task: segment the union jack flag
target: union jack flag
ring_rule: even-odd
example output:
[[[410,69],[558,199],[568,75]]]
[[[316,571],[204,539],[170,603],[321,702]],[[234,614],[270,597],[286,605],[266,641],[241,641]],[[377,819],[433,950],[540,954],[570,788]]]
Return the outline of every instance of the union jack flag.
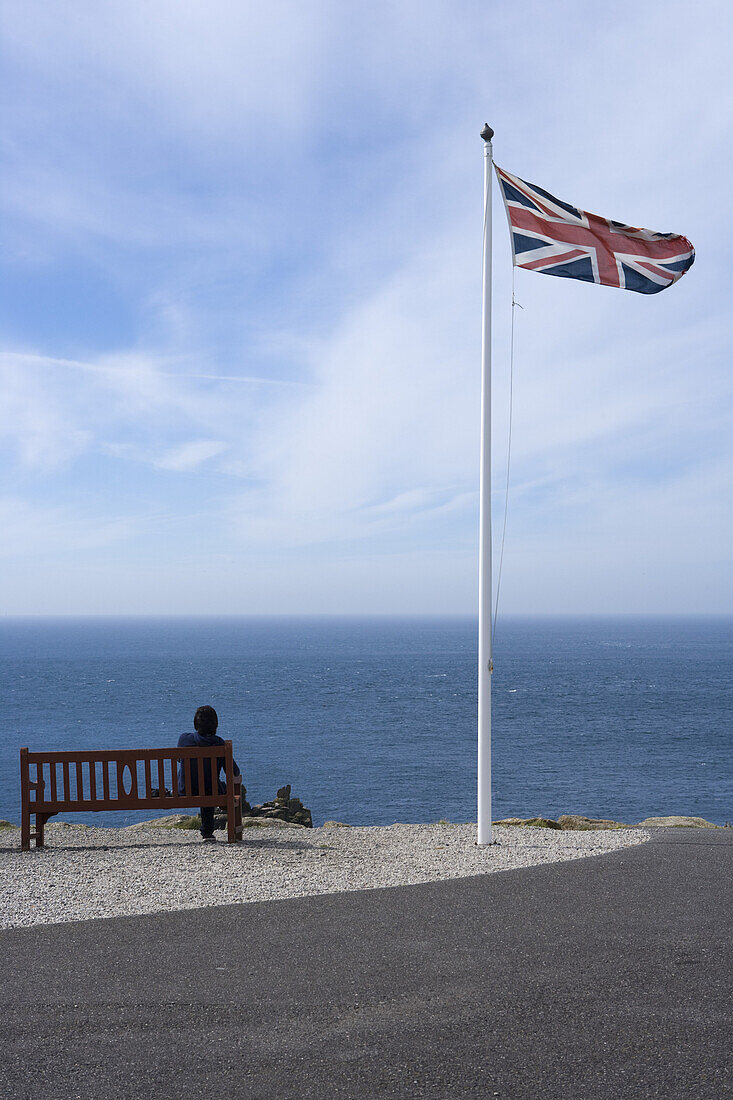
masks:
[[[496,166],[497,173],[510,226],[514,265],[547,274],[613,286],[647,294],[657,293],[678,280],[692,266],[695,256],[693,245],[683,236],[635,228],[591,214],[559,200],[547,192],[508,173]]]

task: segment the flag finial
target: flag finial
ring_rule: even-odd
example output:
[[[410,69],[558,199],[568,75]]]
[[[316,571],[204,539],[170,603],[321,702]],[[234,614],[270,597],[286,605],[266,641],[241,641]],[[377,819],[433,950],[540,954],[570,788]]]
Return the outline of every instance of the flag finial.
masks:
[[[494,130],[490,127],[488,123],[485,123],[480,135],[486,143],[491,142],[494,135]]]

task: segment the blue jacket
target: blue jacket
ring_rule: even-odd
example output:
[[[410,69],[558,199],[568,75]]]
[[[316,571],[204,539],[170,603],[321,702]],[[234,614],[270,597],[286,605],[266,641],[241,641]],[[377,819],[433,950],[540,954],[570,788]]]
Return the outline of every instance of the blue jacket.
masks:
[[[205,737],[197,732],[183,733],[178,739],[178,747],[192,747],[224,745],[224,740],[217,735],[210,737]],[[217,757],[217,793],[226,793],[226,783],[220,779],[220,774],[225,768],[225,757]],[[191,770],[191,792],[195,795],[199,793],[198,784],[198,762],[192,759],[189,763]],[[205,760],[203,765],[204,771],[204,794],[212,794],[211,779],[211,765],[210,760]],[[182,796],[185,792],[184,761],[179,761],[178,770],[178,793]],[[240,770],[234,760],[233,771],[235,776],[241,775]]]

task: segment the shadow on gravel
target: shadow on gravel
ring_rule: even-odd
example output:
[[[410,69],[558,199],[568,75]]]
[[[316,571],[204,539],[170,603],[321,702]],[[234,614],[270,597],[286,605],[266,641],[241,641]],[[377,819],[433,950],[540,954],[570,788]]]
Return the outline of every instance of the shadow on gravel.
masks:
[[[186,845],[173,842],[164,843],[156,841],[109,845],[69,845],[57,843],[46,843],[42,849],[33,848],[22,854],[30,859],[35,855],[42,859],[44,853],[51,850],[81,853],[107,852],[141,850],[191,851],[205,848],[212,852],[233,850],[243,852],[256,849],[299,850],[311,850],[309,845],[293,840],[280,840],[273,838],[248,838],[244,841],[231,846],[223,841],[213,845],[201,843]],[[21,853],[20,841],[12,845],[0,845],[0,853]]]

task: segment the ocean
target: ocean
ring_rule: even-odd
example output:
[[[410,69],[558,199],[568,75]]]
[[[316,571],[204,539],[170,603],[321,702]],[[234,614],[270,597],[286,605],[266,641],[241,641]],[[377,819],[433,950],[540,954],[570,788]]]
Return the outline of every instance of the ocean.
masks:
[[[267,800],[286,782],[312,811],[315,825],[332,818],[354,824],[475,820],[477,627],[472,618],[234,618],[0,619],[0,698],[3,720],[3,750],[0,760],[0,817],[19,822],[19,747],[52,750],[175,745],[179,734],[190,729],[196,706],[209,703],[218,710],[221,736],[232,739],[251,803]],[[690,814],[721,824],[733,817],[733,619],[506,618],[497,627],[493,684],[493,817],[580,813],[634,823],[649,815]],[[89,824],[124,825],[152,816],[145,812],[67,815]]]

